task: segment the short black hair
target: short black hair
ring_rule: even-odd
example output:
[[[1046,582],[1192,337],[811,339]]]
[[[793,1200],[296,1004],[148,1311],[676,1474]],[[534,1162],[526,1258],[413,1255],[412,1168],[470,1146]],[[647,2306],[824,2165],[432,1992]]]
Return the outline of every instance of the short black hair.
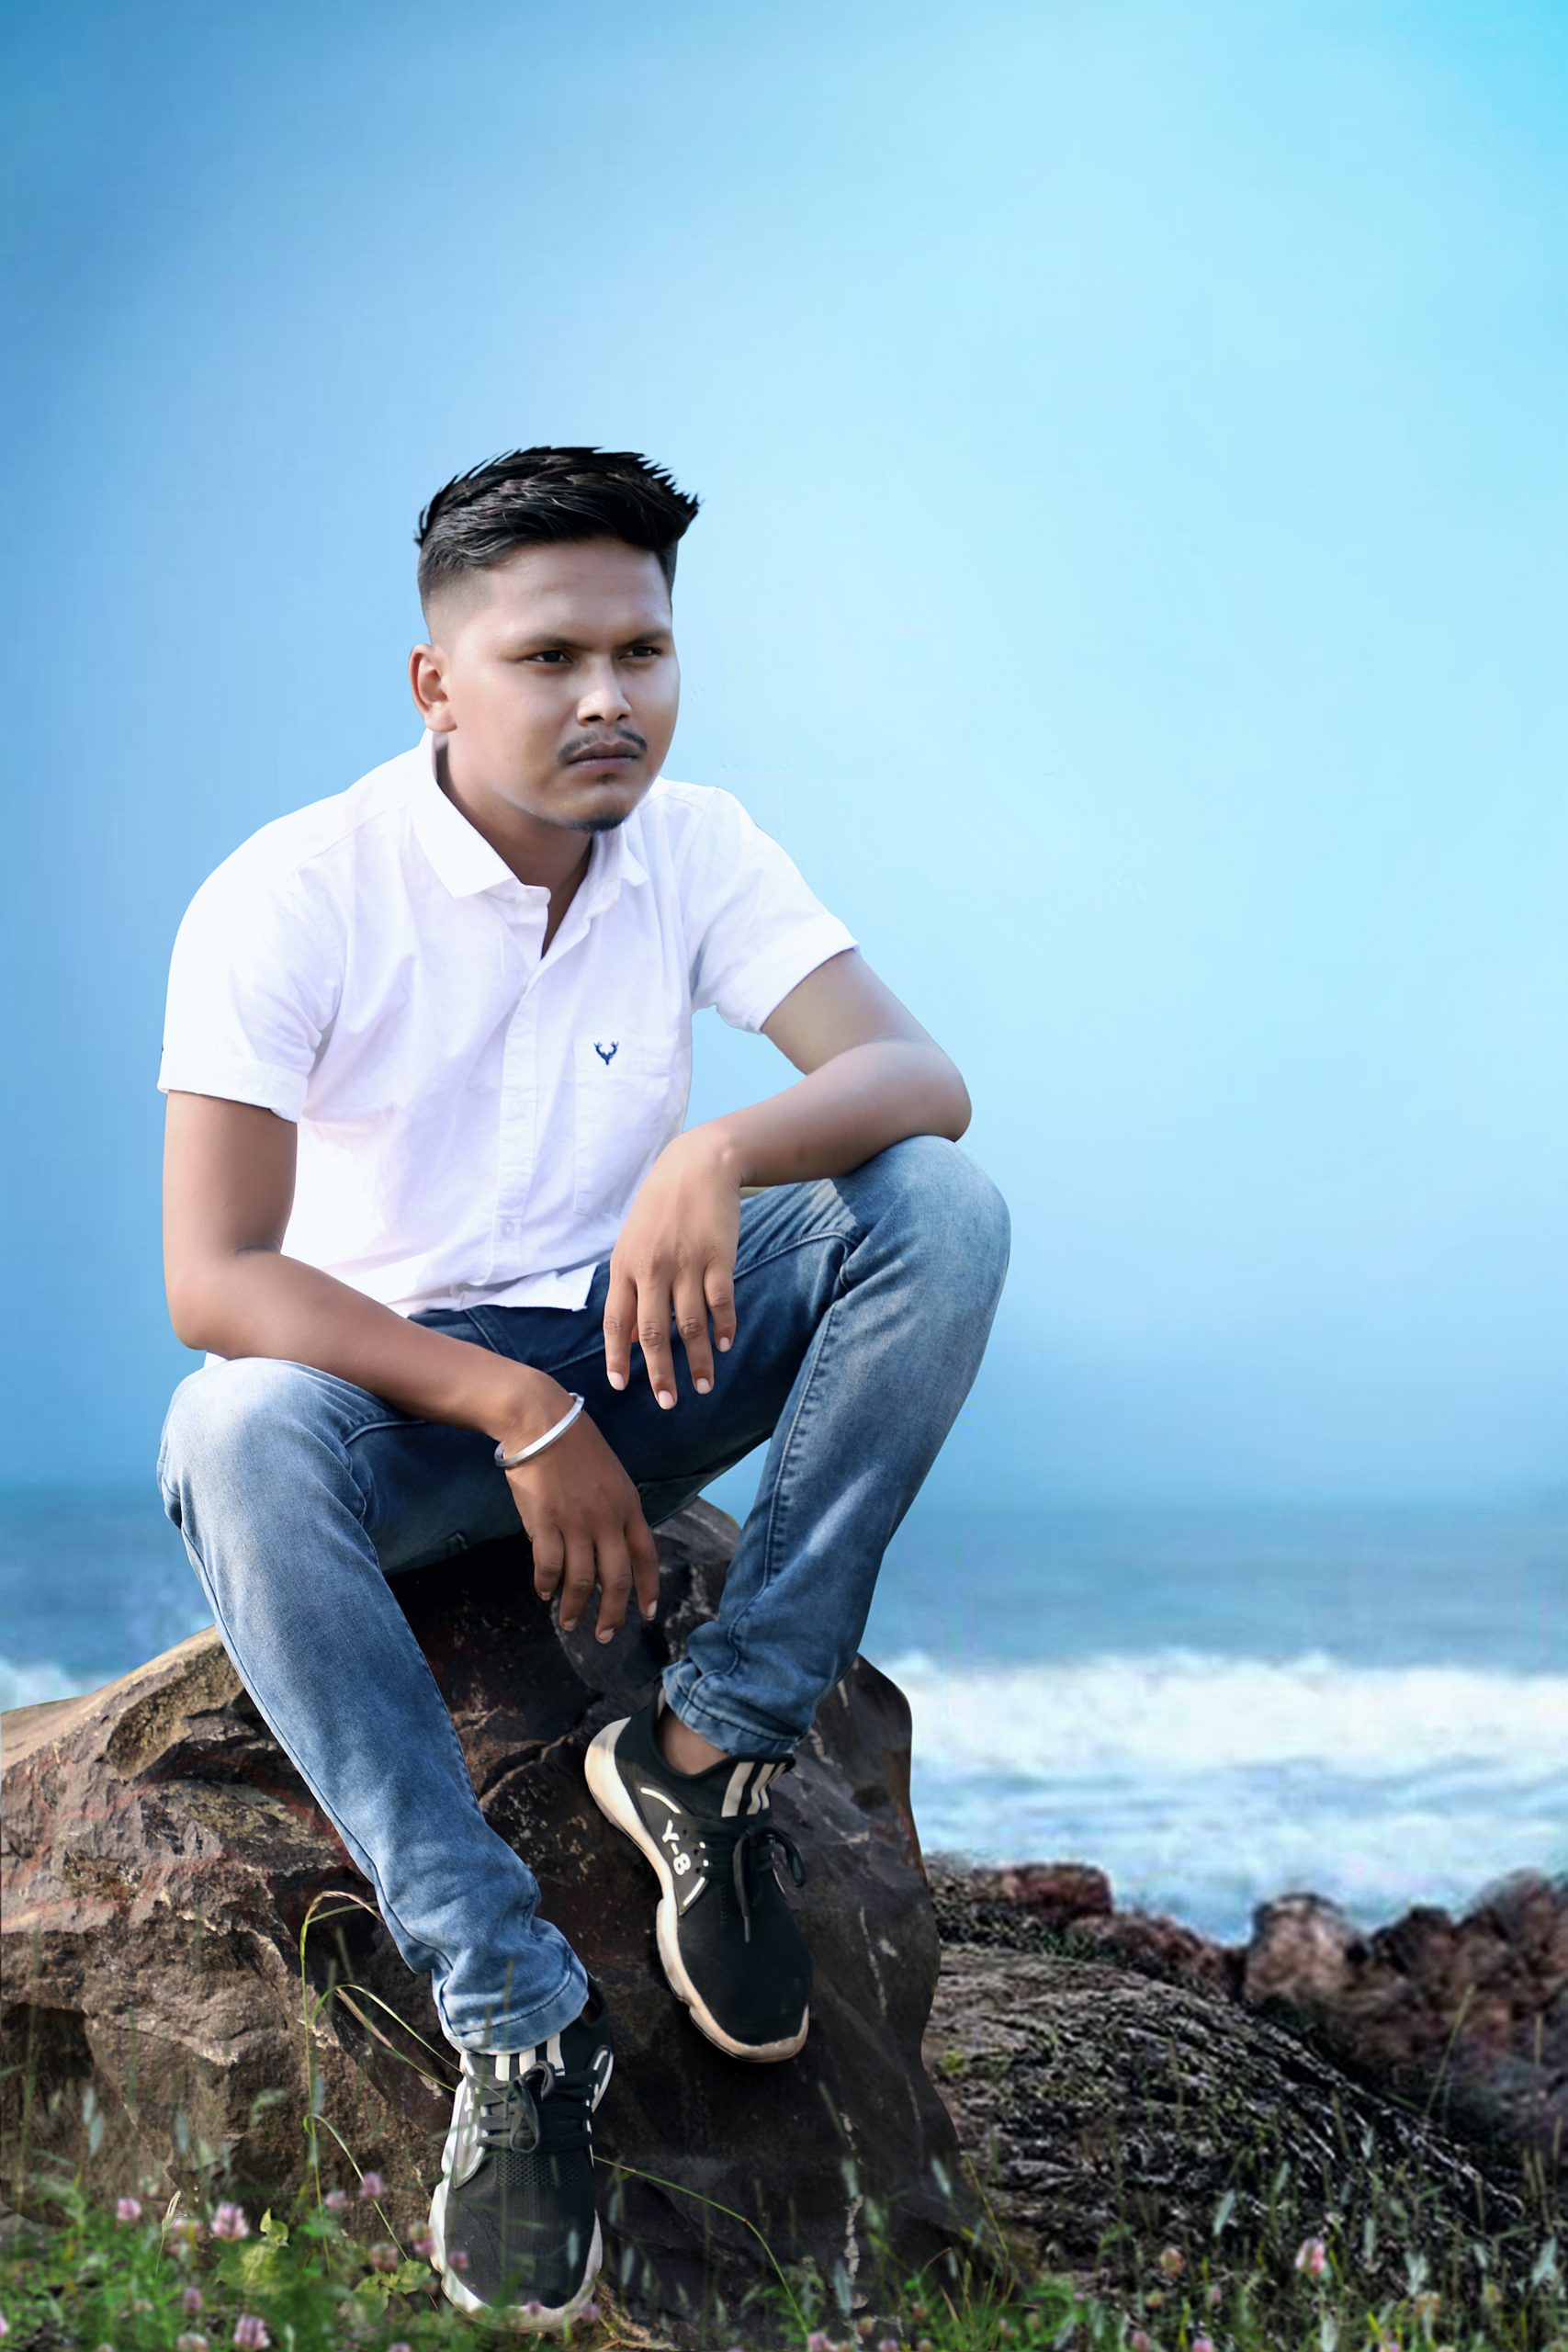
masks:
[[[418,592],[428,621],[431,596],[444,586],[497,562],[519,547],[610,537],[655,554],[672,590],[678,542],[697,514],[699,501],[679,490],[667,471],[635,453],[581,447],[532,447],[494,458],[447,481],[432,498],[418,520]]]

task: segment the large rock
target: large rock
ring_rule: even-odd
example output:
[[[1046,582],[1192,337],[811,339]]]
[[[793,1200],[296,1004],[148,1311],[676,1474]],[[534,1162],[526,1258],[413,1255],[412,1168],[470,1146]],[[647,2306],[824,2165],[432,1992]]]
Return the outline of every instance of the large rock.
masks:
[[[1001,1869],[939,1870],[939,1908],[944,1933],[954,1942],[1017,1944],[1043,1928],[1070,1938],[1073,1948],[1231,2001],[1303,2030],[1344,2071],[1422,2105],[1437,2123],[1494,2154],[1512,2151],[1523,2170],[1559,2184],[1568,2161],[1568,1877],[1521,1869],[1491,1881],[1456,1919],[1443,1907],[1421,1904],[1381,1927],[1364,1931],[1327,1897],[1296,1890],[1256,1905],[1247,1943],[1221,1944],[1164,1915],[1116,1907],[1106,1875],[1078,1862],[1032,1862]]]
[[[753,2229],[783,2265],[809,2265],[848,2309],[866,2300],[879,2262],[895,2276],[951,2258],[979,2214],[963,2183],[954,2126],[919,2063],[940,1948],[908,1805],[909,1713],[900,1692],[864,1660],[827,1698],[773,1803],[807,1862],[796,1905],[817,1966],[811,2031],[801,2057],[783,2066],[740,2066],[707,2044],[666,1987],[653,1954],[651,1873],[586,1795],[581,1751],[599,1726],[640,1702],[693,1624],[715,1608],[737,1531],[726,1515],[700,1502],[657,1531],[664,1571],[660,1616],[600,1647],[586,1624],[564,1638],[533,1594],[522,1536],[393,1580],[448,1703],[487,1818],[536,1870],[545,1909],[604,1983],[617,2033],[616,2078],[595,2127],[598,2154],[611,2167],[606,2276],[629,2312],[682,2315],[718,2300],[733,2312],[767,2268]],[[299,1938],[310,1907],[336,1889],[369,1904],[368,1887],[262,1722],[211,1629],[89,1696],[12,1712],[4,1718],[6,2124],[13,2204],[21,2155],[61,2154],[103,2196],[146,2179],[200,2202],[203,2188],[252,2204],[282,2203],[303,2176],[309,2086],[362,2167],[381,2172],[399,2233],[423,2228],[449,2115],[457,2060],[439,2031],[427,1979],[408,1973],[373,1908],[326,1901],[304,1941],[303,1975],[310,1997],[341,1984],[305,2029]],[[322,2175],[353,2183],[350,2168],[323,2132]],[[107,2124],[93,2145],[82,2112],[89,2085]]]
[[[1073,1862],[975,1871],[936,1855],[928,1861],[944,1952],[924,2052],[1019,2267],[1056,2269],[1086,2292],[1118,2295],[1152,2280],[1161,2251],[1174,2246],[1190,2278],[1250,2278],[1255,2319],[1287,2331],[1304,2322],[1312,2293],[1294,2264],[1304,2238],[1324,2237],[1337,2278],[1351,2281],[1371,2310],[1409,2293],[1412,2259],[1427,2264],[1425,2284],[1442,2294],[1443,2335],[1532,2307],[1537,2258],[1563,2223],[1555,2174],[1538,2141],[1542,2090],[1562,2097],[1548,2069],[1516,2113],[1517,2139],[1498,2129],[1506,2102],[1441,2101],[1438,2065],[1414,2066],[1414,2034],[1381,2050],[1351,2008],[1334,2006],[1345,1967],[1369,1987],[1359,2018],[1424,2017],[1423,2001],[1390,1993],[1385,1975],[1417,1939],[1381,1929],[1352,1957],[1307,1896],[1258,1906],[1250,1947],[1223,1947],[1165,1917],[1115,1910],[1104,1874]],[[1546,2012],[1562,1999],[1562,1973],[1537,1984],[1551,1939],[1519,1876],[1506,1917],[1520,1921],[1513,1945],[1534,1955],[1515,1990],[1519,2002],[1537,1985]],[[1443,1958],[1450,2027],[1476,2006],[1451,1979],[1452,1933],[1427,1927]],[[1477,1969],[1494,2011],[1500,1967],[1485,1941]]]

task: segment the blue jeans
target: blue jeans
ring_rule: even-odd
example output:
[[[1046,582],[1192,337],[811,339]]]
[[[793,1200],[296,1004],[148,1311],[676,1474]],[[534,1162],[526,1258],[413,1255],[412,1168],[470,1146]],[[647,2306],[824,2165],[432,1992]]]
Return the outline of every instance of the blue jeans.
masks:
[[[728,1573],[720,1608],[663,1673],[668,1702],[687,1725],[738,1756],[781,1757],[808,1730],[820,1698],[852,1667],[884,1553],[953,1422],[979,1366],[1009,1261],[1010,1214],[992,1181],[951,1140],[921,1135],[893,1145],[846,1175],[779,1186],[743,1200],[736,1269],[737,1333],[706,1398],[696,1396],[676,1340],[677,1408],[659,1408],[637,1350],[624,1393],[607,1384],[602,1334],[609,1266],[601,1264],[581,1308],[482,1306],[422,1312],[412,1318],[544,1370],[586,1398],[586,1408],[636,1485],[650,1525],[673,1514],[716,1476],[771,1437],[759,1490]],[[252,1357],[207,1363],[175,1387],[163,1430],[157,1474],[165,1513],[179,1527],[227,1652],[258,1710],[374,1888],[383,1917],[410,1969],[430,1974],[441,2030],[457,2048],[527,2048],[572,2021],[587,1998],[583,1965],[560,1931],[537,1916],[538,1886],[525,1860],[483,1820],[449,1712],[387,1577],[470,1546],[523,1532],[510,1487],[483,1432],[415,1419],[343,1378],[287,1360]]]

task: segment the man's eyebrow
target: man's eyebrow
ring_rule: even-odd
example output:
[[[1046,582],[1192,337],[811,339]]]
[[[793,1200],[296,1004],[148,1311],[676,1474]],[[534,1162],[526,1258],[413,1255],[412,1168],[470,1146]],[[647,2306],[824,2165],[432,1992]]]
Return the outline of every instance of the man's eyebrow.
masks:
[[[532,632],[513,630],[506,632],[502,640],[503,647],[513,649],[592,650],[592,647],[564,635],[547,631]],[[637,629],[616,641],[623,644],[633,644],[670,639],[671,632],[668,624],[656,624]]]

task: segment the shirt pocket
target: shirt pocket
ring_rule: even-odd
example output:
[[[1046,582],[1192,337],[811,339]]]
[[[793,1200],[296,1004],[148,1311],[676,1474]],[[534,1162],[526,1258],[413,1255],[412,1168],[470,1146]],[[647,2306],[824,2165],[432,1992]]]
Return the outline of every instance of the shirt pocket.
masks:
[[[638,1186],[657,1155],[680,1130],[689,1093],[690,1047],[676,1039],[649,1033],[632,1034],[623,1028],[574,1039],[574,1209],[581,1216],[625,1215]]]

